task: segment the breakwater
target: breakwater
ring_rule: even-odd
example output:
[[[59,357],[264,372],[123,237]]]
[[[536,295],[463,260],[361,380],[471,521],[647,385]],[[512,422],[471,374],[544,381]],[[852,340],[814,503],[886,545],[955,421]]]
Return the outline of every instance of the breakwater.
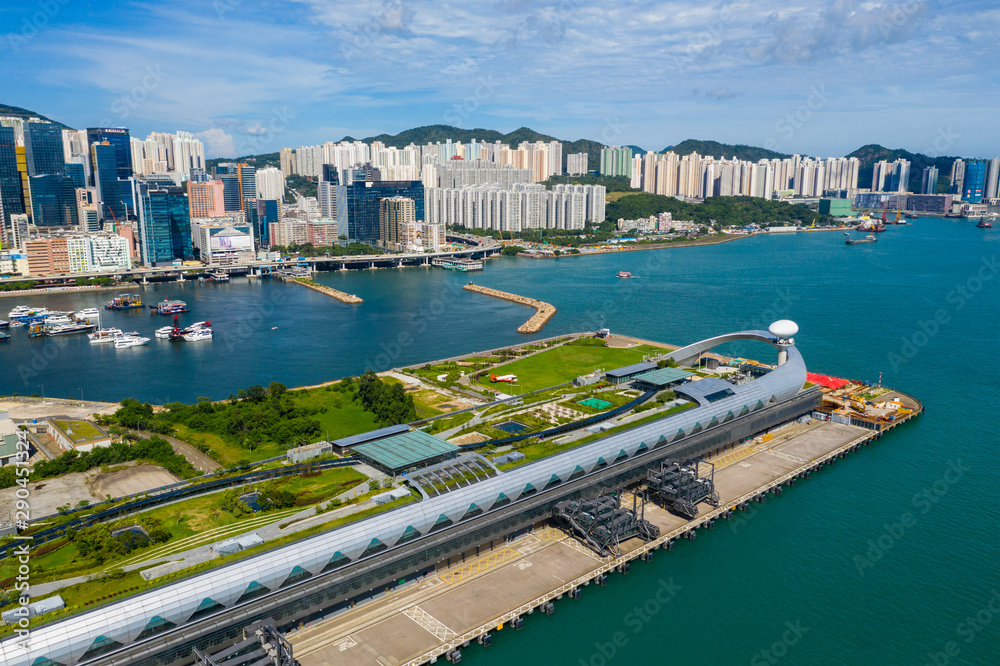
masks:
[[[295,278],[294,282],[314,290],[332,297],[342,302],[350,304],[359,304],[365,302],[361,298],[332,288],[318,283],[312,280],[304,278]]]
[[[536,312],[531,318],[516,330],[521,333],[537,333],[548,323],[557,312],[557,308],[548,303],[514,294],[469,283],[463,289],[535,308]]]

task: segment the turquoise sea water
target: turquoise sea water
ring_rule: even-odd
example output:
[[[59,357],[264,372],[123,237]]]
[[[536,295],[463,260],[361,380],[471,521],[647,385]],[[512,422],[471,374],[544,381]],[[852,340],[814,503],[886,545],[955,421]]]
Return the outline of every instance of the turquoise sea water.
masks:
[[[225,396],[246,385],[279,380],[291,386],[316,383],[371,368],[378,370],[531,339],[514,331],[531,313],[525,308],[460,290],[467,280],[548,301],[561,310],[539,337],[605,325],[618,333],[681,344],[787,317],[799,323],[798,345],[810,370],[882,382],[921,398],[927,413],[763,506],[741,523],[722,524],[648,563],[635,562],[629,576],[613,576],[605,589],[586,588],[581,601],[560,600],[553,617],[531,616],[522,632],[501,631],[490,648],[467,649],[464,660],[477,664],[539,663],[814,664],[936,663],[993,664],[1000,662],[1000,544],[997,360],[1000,349],[1000,231],[975,229],[968,221],[920,219],[910,227],[889,229],[874,245],[845,246],[838,232],[750,238],[717,246],[550,260],[497,259],[481,274],[462,275],[431,268],[323,274],[320,281],[366,299],[362,306],[347,306],[300,286],[236,280],[227,285],[169,284],[146,289],[143,299],[182,298],[193,306],[187,321],[212,319],[218,333],[213,343],[175,344],[154,340],[148,348],[119,350],[91,347],[83,337],[29,340],[21,328],[0,349],[0,394],[28,394],[109,399],[131,396],[155,402]],[[101,305],[112,296],[104,291],[80,294],[0,300],[0,317],[21,302],[63,309]],[[143,313],[112,313],[105,323],[150,334],[168,320]],[[619,269],[641,276],[631,281],[614,278]]]

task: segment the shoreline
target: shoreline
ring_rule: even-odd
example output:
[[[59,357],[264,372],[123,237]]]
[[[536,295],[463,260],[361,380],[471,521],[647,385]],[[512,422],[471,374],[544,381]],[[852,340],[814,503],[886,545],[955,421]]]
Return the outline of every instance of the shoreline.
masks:
[[[47,295],[65,293],[72,293],[88,291],[95,291],[128,289],[133,288],[138,289],[142,285],[132,282],[128,282],[107,286],[95,285],[36,288],[20,290],[0,291],[0,298],[5,297],[12,297],[26,295]],[[31,280],[31,277],[26,277],[26,281]]]

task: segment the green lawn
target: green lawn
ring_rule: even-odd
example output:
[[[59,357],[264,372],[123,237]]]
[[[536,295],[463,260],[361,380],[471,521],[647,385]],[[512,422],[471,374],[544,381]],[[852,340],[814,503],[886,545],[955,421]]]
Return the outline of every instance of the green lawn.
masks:
[[[500,366],[493,370],[492,375],[515,374],[518,379],[517,385],[525,391],[532,391],[571,381],[578,376],[590,373],[598,368],[610,370],[642,361],[644,355],[666,352],[665,350],[647,345],[642,345],[627,349],[585,345],[566,344],[537,354],[533,356]],[[507,393],[502,383],[492,384],[487,376],[482,384]]]
[[[99,439],[105,436],[95,425],[89,422],[81,420],[52,420],[53,424],[69,436],[75,443],[80,444],[85,443],[91,440]]]
[[[325,412],[318,413],[313,416],[320,424],[322,438],[330,441],[344,437],[374,430],[380,427],[372,413],[365,410],[360,402],[354,401],[350,395],[334,390],[331,386],[311,389],[289,391],[288,394],[298,405],[315,408],[327,408]]]

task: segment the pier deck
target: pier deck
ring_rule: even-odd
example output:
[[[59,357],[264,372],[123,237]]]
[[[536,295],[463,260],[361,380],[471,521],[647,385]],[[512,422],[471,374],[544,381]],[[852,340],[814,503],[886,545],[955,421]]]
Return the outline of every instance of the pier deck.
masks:
[[[470,283],[462,287],[467,290],[534,308],[537,312],[516,330],[521,333],[538,333],[556,313],[557,309],[549,303],[490,288],[480,286]]]
[[[768,442],[753,441],[720,453],[714,459],[716,488],[722,500],[718,509],[701,503],[699,516],[690,522],[648,502],[645,517],[660,528],[660,538],[648,544],[636,538],[621,544],[622,555],[602,558],[561,531],[543,524],[537,526],[534,532],[507,543],[500,542],[466,553],[462,560],[370,602],[299,629],[289,635],[297,659],[305,666],[333,663],[361,666],[383,666],[424,663],[471,642],[503,622],[505,631],[512,617],[521,617],[526,622],[544,622],[542,618],[526,618],[542,603],[560,598],[571,589],[586,586],[599,573],[606,573],[646,552],[662,547],[698,527],[707,526],[759,494],[781,492],[783,486],[822,464],[834,460],[879,434],[861,427],[814,420],[808,424],[792,423],[774,431]]]

